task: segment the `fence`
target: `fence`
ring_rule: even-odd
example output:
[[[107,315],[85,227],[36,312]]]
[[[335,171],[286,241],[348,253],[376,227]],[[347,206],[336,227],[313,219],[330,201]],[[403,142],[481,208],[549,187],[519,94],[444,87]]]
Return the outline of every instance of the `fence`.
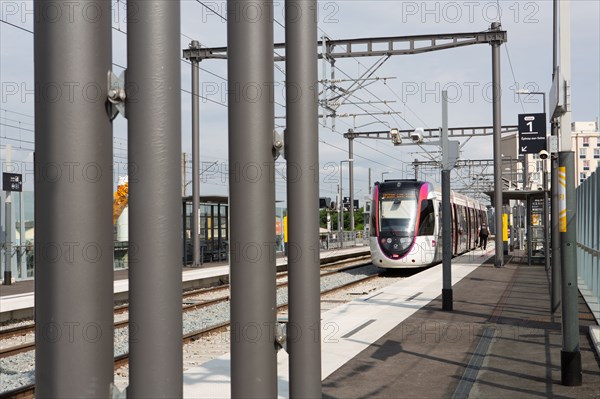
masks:
[[[600,168],[597,168],[595,172],[576,189],[577,199],[577,245],[578,287],[595,317],[599,325],[600,323],[600,212],[599,208],[600,202]]]
[[[341,235],[337,232],[327,233],[320,236],[321,245],[321,249],[325,250],[330,249],[351,247],[369,245],[369,240],[363,231],[344,231]]]

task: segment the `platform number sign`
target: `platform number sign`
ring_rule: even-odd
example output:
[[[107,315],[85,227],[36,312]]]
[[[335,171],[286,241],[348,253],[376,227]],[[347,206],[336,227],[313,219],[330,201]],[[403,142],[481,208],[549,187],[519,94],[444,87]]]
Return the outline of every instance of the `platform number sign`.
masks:
[[[519,154],[536,154],[543,150],[546,150],[546,113],[536,113],[534,114],[519,114],[518,117],[519,139],[518,148],[519,146]]]
[[[3,173],[3,191],[9,191],[22,192],[22,174],[10,173]]]

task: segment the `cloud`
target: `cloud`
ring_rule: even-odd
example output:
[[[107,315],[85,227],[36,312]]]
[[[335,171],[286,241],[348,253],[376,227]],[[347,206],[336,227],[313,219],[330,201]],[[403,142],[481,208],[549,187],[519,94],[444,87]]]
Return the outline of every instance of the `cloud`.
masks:
[[[327,118],[327,127],[319,127],[321,165],[347,159],[347,140],[341,136],[351,127],[363,131],[397,128],[436,127],[441,126],[441,91],[447,89],[451,98],[449,117],[451,126],[492,125],[492,106],[490,100],[491,68],[491,50],[488,44],[415,55],[390,57],[371,77],[390,78],[364,82],[336,111],[339,116],[335,121],[335,132],[331,131],[332,119]],[[326,35],[332,39],[484,31],[498,18],[498,1],[319,1],[318,6],[319,37]],[[539,98],[518,96],[514,92],[522,87],[534,91],[548,91],[551,83],[552,37],[552,1],[528,1],[524,2],[500,2],[503,28],[508,31],[508,43],[501,48],[502,100],[502,124],[515,124],[519,113],[537,111],[542,108]],[[600,108],[599,36],[598,17],[600,9],[597,1],[572,0],[572,70],[573,120],[595,120]],[[9,126],[7,119],[31,123],[34,111],[33,86],[33,38],[31,34],[5,23],[0,23],[0,76],[3,87],[0,121]],[[216,103],[227,102],[227,62],[223,60],[205,60],[200,63],[201,94],[209,99],[200,101],[201,161],[227,160],[228,117],[226,108]],[[185,49],[193,38],[205,46],[218,47],[227,46],[226,1],[182,1],[180,47]],[[398,177],[410,177],[413,158],[426,159],[434,150],[414,147],[393,147],[389,142],[357,139],[355,143],[355,178],[366,183],[369,167],[375,177],[388,170],[401,170]],[[374,58],[337,59],[334,72],[319,59],[318,79],[354,80],[364,74],[379,60]],[[124,1],[113,2],[113,62],[123,66],[127,65]],[[0,9],[2,20],[32,30],[32,1],[2,1]],[[461,152],[463,157],[476,159],[491,158],[491,136],[470,139]],[[191,94],[182,91],[182,150],[191,153]],[[285,63],[278,63],[274,70],[277,87],[275,91],[275,115],[285,115],[283,86]],[[276,43],[284,41],[283,1],[274,3],[274,35]],[[7,126],[0,126],[2,137],[33,139],[33,133]],[[190,64],[181,61],[182,89],[190,91]],[[119,116],[114,123],[114,135],[126,140],[127,122]],[[348,81],[337,81],[326,85],[336,87],[336,93],[357,87]],[[225,184],[205,188],[227,194]],[[277,119],[275,124],[284,125],[285,120]],[[282,198],[281,188],[278,184],[278,198]]]

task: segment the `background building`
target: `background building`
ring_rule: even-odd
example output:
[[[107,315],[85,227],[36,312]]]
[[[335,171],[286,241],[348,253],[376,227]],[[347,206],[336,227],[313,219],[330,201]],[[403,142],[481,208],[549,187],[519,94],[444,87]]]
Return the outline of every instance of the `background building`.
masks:
[[[600,132],[598,120],[594,122],[572,122],[572,147],[575,152],[576,187],[591,175],[600,165]]]

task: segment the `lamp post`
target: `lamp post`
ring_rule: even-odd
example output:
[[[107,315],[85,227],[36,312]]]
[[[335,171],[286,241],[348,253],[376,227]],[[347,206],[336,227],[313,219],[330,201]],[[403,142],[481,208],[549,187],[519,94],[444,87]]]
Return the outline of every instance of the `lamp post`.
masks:
[[[535,91],[531,91],[524,89],[520,89],[516,91],[516,94],[523,95],[542,95],[543,99],[543,113],[547,112],[546,111],[546,93],[544,92]]]

